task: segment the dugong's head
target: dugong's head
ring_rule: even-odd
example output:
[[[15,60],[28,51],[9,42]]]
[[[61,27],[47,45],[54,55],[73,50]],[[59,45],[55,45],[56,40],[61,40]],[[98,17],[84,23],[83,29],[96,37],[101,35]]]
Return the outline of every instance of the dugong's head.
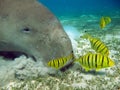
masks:
[[[56,58],[69,55],[71,53],[72,49],[71,43],[70,40],[64,31],[60,23],[56,17],[45,7],[40,3],[39,3],[35,0],[0,0],[0,51],[4,51],[8,52],[12,51],[13,52],[18,52],[23,53],[34,58],[39,61],[40,60],[44,63],[45,63],[54,58]]]

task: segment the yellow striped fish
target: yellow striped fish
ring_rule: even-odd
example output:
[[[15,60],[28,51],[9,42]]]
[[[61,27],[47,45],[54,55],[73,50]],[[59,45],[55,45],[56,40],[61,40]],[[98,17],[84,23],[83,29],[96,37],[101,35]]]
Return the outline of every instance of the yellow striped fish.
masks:
[[[106,25],[110,23],[111,22],[111,18],[109,17],[104,17],[104,18]]]
[[[107,55],[109,55],[109,51],[108,48],[100,39],[94,38],[88,34],[86,34],[82,36],[82,38],[89,39],[89,40],[91,44],[92,49],[94,49],[97,53],[101,53],[101,54],[109,56]]]
[[[105,21],[103,16],[100,20],[100,28],[102,29],[106,26]]]
[[[114,61],[113,61],[109,58],[106,56],[99,53],[95,54],[89,53],[83,56],[78,59],[75,60],[80,63],[80,65],[86,70],[84,71],[95,70],[97,71],[103,68],[110,67],[114,66]]]
[[[74,58],[73,51],[71,54],[65,57],[63,57],[56,59],[51,60],[46,64],[50,67],[52,67],[56,69],[59,69],[67,64],[68,61],[74,60]]]
[[[100,28],[102,29],[108,24],[111,22],[111,18],[109,17],[104,17],[102,16],[100,20]]]

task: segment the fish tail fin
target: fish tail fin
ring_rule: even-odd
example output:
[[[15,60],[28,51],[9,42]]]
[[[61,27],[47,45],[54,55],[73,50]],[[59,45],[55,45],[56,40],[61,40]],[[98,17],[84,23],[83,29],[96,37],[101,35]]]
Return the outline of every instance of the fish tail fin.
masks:
[[[74,59],[74,62],[79,62],[79,59]]]
[[[110,60],[109,63],[110,68],[111,67],[115,65],[114,61]]]
[[[88,34],[83,34],[85,35],[81,36],[81,38],[86,39],[88,39],[93,38]]]
[[[108,24],[111,22],[111,18],[109,17],[104,17],[105,19],[105,23]]]
[[[68,55],[68,58],[74,60],[75,60],[74,52],[73,51],[69,54],[71,55]]]

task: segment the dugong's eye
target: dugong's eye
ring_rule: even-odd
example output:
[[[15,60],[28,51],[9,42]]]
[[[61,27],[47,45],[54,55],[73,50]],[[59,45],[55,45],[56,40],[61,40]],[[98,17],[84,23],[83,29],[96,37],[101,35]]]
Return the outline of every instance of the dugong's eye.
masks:
[[[28,27],[26,27],[22,29],[22,32],[26,33],[30,33],[31,31],[32,30]]]

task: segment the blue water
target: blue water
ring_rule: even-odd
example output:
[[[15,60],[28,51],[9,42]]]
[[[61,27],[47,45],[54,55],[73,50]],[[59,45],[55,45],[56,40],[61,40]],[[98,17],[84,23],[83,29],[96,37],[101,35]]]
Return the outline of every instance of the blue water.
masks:
[[[72,15],[87,14],[91,13],[98,14],[109,13],[113,13],[113,11],[119,11],[120,9],[120,0],[38,0],[51,10],[54,14],[58,16],[65,15]]]
[[[107,30],[109,29],[113,31],[117,30],[119,28],[120,18],[120,0],[39,0],[39,2],[40,2],[48,8],[53,14],[59,18],[62,23],[63,27],[67,34],[73,38],[77,38],[74,36],[78,36],[78,31],[85,31],[89,32],[89,30],[97,30],[101,31],[99,24],[99,21],[102,16],[107,16],[111,17],[112,21],[112,23],[107,26],[106,26],[105,30]],[[61,16],[63,16],[62,18],[61,20]],[[116,27],[118,28],[115,28]]]

